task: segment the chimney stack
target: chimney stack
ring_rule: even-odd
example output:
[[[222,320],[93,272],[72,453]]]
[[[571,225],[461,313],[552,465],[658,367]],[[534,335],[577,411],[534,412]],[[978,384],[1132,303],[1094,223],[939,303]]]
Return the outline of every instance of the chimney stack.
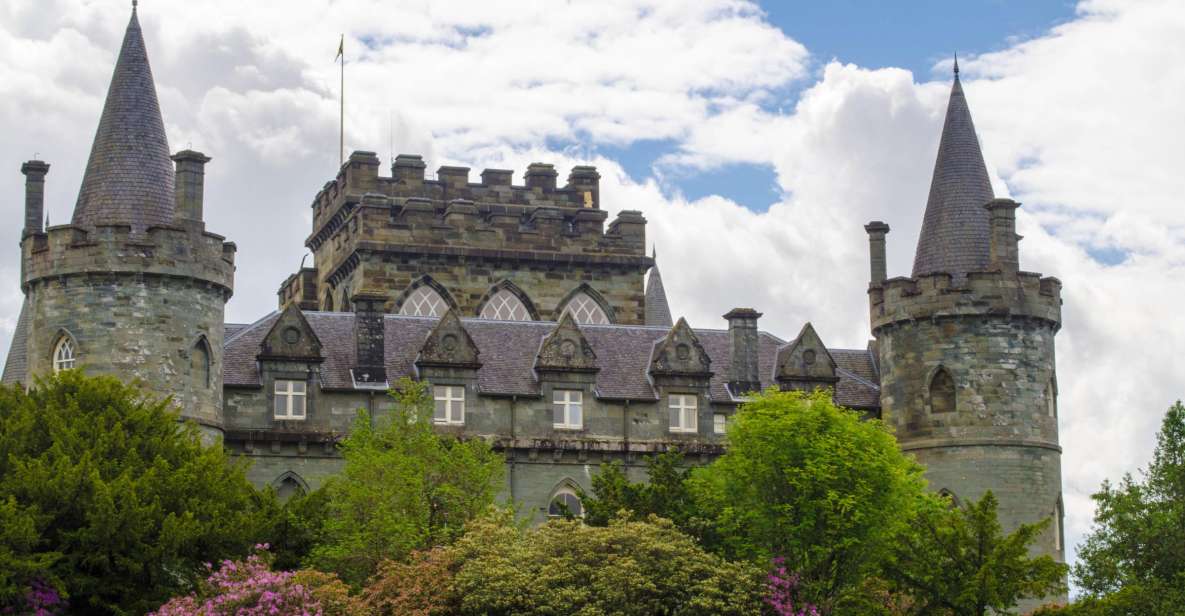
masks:
[[[179,152],[171,157],[175,164],[175,215],[177,219],[199,221],[203,221],[204,181],[204,166],[212,159],[199,152],[187,149]]]
[[[887,278],[886,244],[886,236],[890,230],[890,226],[881,221],[872,221],[864,227],[869,236],[870,252],[870,283],[876,285],[880,284]]]
[[[355,334],[357,349],[355,365],[352,371],[355,384],[367,384],[384,387],[388,386],[385,370],[385,335],[384,310],[385,296],[377,293],[359,292],[352,296],[355,315]]]
[[[763,315],[750,308],[734,308],[722,317],[728,321],[730,348],[730,362],[728,374],[728,388],[734,396],[760,391],[760,374],[758,362],[758,337],[757,320]]]
[[[26,177],[25,212],[25,219],[22,239],[31,234],[43,232],[42,226],[44,218],[44,179],[49,169],[49,165],[43,161],[37,160],[31,160],[22,164],[21,171]]]
[[[989,211],[991,232],[990,239],[990,260],[991,268],[1007,273],[1016,273],[1019,269],[1018,242],[1020,238],[1016,233],[1015,210],[1021,205],[1017,202],[1009,199],[999,198],[990,201],[983,207]]]

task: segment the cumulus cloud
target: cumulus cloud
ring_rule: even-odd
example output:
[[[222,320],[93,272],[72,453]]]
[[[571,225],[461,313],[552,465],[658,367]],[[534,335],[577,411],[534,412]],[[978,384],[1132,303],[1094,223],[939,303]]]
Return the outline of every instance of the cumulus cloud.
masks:
[[[906,70],[814,62],[806,48],[766,22],[758,7],[741,0],[570,2],[561,10],[512,2],[382,2],[286,3],[215,1],[144,5],[141,16],[173,149],[191,146],[214,156],[207,173],[207,224],[239,244],[238,290],[228,309],[228,321],[248,321],[274,308],[276,287],[299,264],[310,222],[307,205],[338,164],[336,33],[347,33],[347,148],[423,153],[431,166],[454,163],[522,169],[531,161],[599,165],[605,208],[643,210],[674,310],[698,326],[716,327],[730,307],[751,306],[763,311],[762,327],[789,338],[809,319],[831,346],[863,347],[869,335],[866,310],[867,247],[862,225],[874,218],[888,221],[890,272],[909,271],[949,89],[948,66],[937,67],[935,81],[920,81]],[[1179,395],[1185,330],[1176,312],[1185,295],[1185,174],[1184,127],[1175,108],[1185,97],[1185,72],[1170,70],[1184,61],[1185,11],[1173,0],[1134,3],[1092,0],[1080,4],[1077,17],[1041,36],[963,61],[965,86],[997,192],[1025,202],[1019,218],[1023,266],[1065,281],[1065,326],[1058,340],[1068,538],[1071,545],[1087,530],[1091,513],[1088,495],[1100,482],[1146,462],[1159,415]],[[51,220],[68,219],[127,15],[122,2],[14,0],[0,6],[0,162],[12,171],[0,174],[0,214],[20,221],[21,161],[38,152],[53,165],[47,189]],[[760,213],[719,196],[688,200],[669,179],[737,164],[766,166],[775,172],[782,196]],[[6,348],[20,300],[17,225],[0,226],[0,289],[0,346]],[[645,139],[674,144],[647,176],[630,176],[621,161],[599,152],[620,151]],[[783,112],[778,97],[792,84],[802,91]]]

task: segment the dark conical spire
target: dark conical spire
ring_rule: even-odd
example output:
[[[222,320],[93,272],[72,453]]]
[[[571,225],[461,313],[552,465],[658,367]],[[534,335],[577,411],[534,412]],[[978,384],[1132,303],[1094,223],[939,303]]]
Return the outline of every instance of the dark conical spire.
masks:
[[[73,214],[72,224],[90,227],[99,224],[127,224],[138,228],[171,223],[174,216],[174,171],[155,88],[134,3],[133,9],[113,75]]]
[[[988,212],[983,208],[994,196],[965,96],[959,78],[956,58],[953,83],[913,268],[913,276],[945,271],[956,276],[987,269],[989,261],[990,228]]]
[[[644,324],[666,327],[672,327],[672,319],[666,294],[656,260],[656,248],[652,248],[652,257],[655,261],[655,265],[650,269],[646,283],[645,290]]]

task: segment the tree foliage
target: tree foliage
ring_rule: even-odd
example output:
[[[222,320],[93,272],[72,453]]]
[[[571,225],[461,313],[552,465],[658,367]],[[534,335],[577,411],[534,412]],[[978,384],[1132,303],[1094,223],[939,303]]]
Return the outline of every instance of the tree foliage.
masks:
[[[858,413],[834,406],[829,392],[801,393],[769,390],[743,406],[728,429],[728,451],[711,465],[694,470],[690,485],[702,510],[714,520],[724,555],[765,561],[782,556],[786,568],[799,576],[801,601],[817,605],[821,613],[829,613],[886,559],[896,535],[915,508],[924,487],[922,468],[901,453],[893,436],[878,420],[864,420]]]
[[[64,371],[25,390],[19,387],[0,387],[0,605],[36,581],[51,584],[68,596],[74,613],[142,613],[199,578],[203,563],[245,553],[258,529],[259,497],[245,477],[243,465],[229,461],[220,446],[204,447],[195,425],[180,424],[170,402],[148,398],[141,390],[111,377],[88,377],[77,371]]]
[[[926,496],[909,527],[900,534],[885,572],[886,576],[913,599],[916,613],[958,616],[982,616],[986,614],[1009,614],[1022,598],[1037,598],[1063,591],[1066,566],[1048,556],[1030,557],[1029,547],[1049,525],[1049,520],[1021,526],[1005,535],[998,520],[998,501],[989,490],[979,501],[959,508],[944,496]]]
[[[1086,593],[1075,614],[1117,614],[1138,613],[1185,614],[1185,406],[1179,401],[1167,410],[1158,435],[1152,462],[1139,481],[1128,474],[1116,485],[1104,481],[1100,491],[1092,495],[1096,505],[1093,529],[1078,552],[1079,562],[1074,568],[1074,578]]]
[[[434,548],[430,550],[414,552],[405,562],[384,561],[361,595],[361,605],[371,614],[378,616],[445,616],[457,613],[458,599],[453,587],[453,579],[459,564],[451,550],[444,548]]]
[[[413,550],[448,544],[462,532],[465,523],[485,511],[492,504],[504,475],[504,463],[485,441],[437,434],[432,426],[432,402],[425,384],[404,378],[391,390],[396,402],[391,414],[373,420],[361,410],[341,448],[344,459],[343,472],[327,481],[324,525],[317,544],[308,558],[310,564],[335,573],[354,586],[361,586],[376,570],[380,562],[389,559],[404,560]]]
[[[452,584],[463,615],[579,614],[583,616],[632,615],[760,615],[764,585],[764,571],[747,563],[730,562],[704,551],[694,540],[678,531],[670,521],[654,517],[644,521],[613,519],[604,527],[592,527],[575,520],[553,520],[527,532],[515,527],[502,512],[502,518],[484,518],[474,523],[469,531],[451,550],[461,564]]]

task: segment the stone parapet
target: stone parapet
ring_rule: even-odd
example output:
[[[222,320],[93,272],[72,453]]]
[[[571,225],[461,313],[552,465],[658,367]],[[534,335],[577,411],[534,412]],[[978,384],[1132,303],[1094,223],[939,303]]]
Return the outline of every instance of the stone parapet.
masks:
[[[959,285],[951,274],[937,273],[911,278],[899,277],[872,284],[869,289],[871,323],[874,334],[882,328],[904,321],[980,315],[985,316],[1027,318],[1049,322],[1056,332],[1061,322],[1061,282],[1056,278],[1029,272],[988,271],[968,273]]]
[[[206,282],[221,288],[226,298],[232,294],[236,246],[221,236],[205,231],[202,223],[195,221],[179,221],[178,226],[150,227],[145,233],[133,233],[131,227],[124,225],[100,225],[89,229],[71,225],[56,226],[27,237],[22,241],[22,287],[27,293],[29,285],[41,280],[83,274],[155,276],[192,279]]]
[[[581,166],[573,168],[564,187],[556,187],[556,171],[549,165],[533,163],[525,175],[526,185],[513,185],[513,171],[501,169],[486,169],[480,173],[481,182],[469,183],[470,169],[462,167],[440,167],[436,179],[424,179],[425,164],[419,156],[400,155],[393,164],[391,177],[378,176],[378,159],[370,152],[355,152],[341,168],[336,179],[326,184],[313,200],[313,231],[306,240],[306,246],[315,251],[337,232],[351,213],[361,205],[373,205],[385,209],[392,224],[397,226],[408,210],[423,214],[426,221],[440,222],[436,237],[443,239],[450,228],[456,228],[448,216],[450,204],[459,201],[473,204],[476,209],[473,227],[493,230],[511,228],[533,231],[542,219],[549,233],[552,220],[563,241],[558,243],[559,248],[575,251],[600,250],[641,253],[645,250],[640,233],[624,233],[632,241],[622,242],[611,229],[607,234],[602,223],[608,215],[599,209],[599,176],[594,167]],[[627,215],[627,222],[645,224],[639,213],[636,221]],[[550,210],[548,214],[538,215],[540,209]],[[499,237],[504,242],[514,238]]]

